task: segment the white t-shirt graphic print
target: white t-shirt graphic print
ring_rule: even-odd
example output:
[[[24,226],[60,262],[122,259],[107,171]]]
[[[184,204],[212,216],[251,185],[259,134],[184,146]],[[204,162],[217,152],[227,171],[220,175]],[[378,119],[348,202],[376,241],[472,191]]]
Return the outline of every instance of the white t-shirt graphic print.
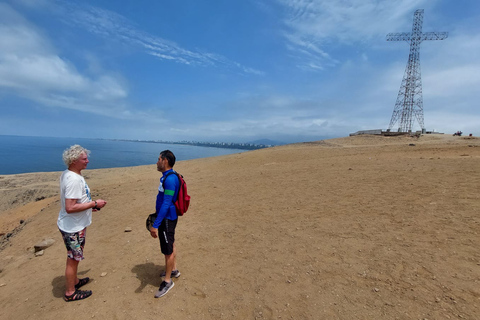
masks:
[[[71,233],[79,232],[92,223],[92,208],[80,212],[72,213],[67,213],[65,209],[65,199],[78,199],[76,203],[86,203],[91,201],[91,197],[90,190],[84,178],[80,175],[67,169],[62,174],[60,178],[60,186],[61,208],[57,222],[57,226],[64,232]]]

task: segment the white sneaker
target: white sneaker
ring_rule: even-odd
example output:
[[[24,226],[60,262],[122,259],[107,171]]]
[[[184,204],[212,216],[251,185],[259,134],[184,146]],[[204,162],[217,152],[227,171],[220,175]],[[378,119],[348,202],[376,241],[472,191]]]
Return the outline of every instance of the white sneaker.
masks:
[[[171,273],[171,276],[172,278],[176,278],[180,277],[181,274],[178,269],[177,270],[173,270]],[[165,277],[166,273],[165,269],[160,275],[161,277]]]
[[[164,296],[170,289],[174,287],[174,282],[172,281],[168,282],[164,281],[163,280],[160,286],[158,291],[156,292],[155,297],[156,298],[158,298]]]

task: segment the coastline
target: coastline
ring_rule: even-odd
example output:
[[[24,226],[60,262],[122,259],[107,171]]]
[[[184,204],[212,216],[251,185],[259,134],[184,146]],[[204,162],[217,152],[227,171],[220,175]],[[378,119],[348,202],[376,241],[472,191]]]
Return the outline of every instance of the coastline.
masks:
[[[140,166],[155,163],[161,150],[170,149],[174,151],[178,160],[188,160],[207,157],[213,157],[228,154],[245,152],[245,149],[236,149],[226,144],[224,148],[209,146],[140,141],[126,140],[75,138],[11,136],[0,135],[0,144],[3,148],[0,159],[0,175],[6,175],[26,173],[63,171],[65,167],[61,158],[61,154],[65,149],[74,144],[79,144],[91,151],[89,169],[105,169],[119,167]],[[31,163],[33,158],[42,160]]]
[[[20,221],[26,221],[36,214],[35,203],[41,202],[37,207],[43,207],[51,202],[53,198],[58,197],[58,180],[62,171],[54,171],[52,172],[36,172],[0,175],[0,188],[1,192],[0,203],[0,236],[7,234],[21,225]],[[288,148],[305,145],[320,145],[326,147],[342,147],[342,148],[383,146],[405,144],[403,143],[439,144],[443,147],[454,145],[474,145],[480,141],[477,137],[453,137],[449,135],[423,135],[420,140],[414,137],[407,136],[387,137],[372,135],[361,135],[361,136],[337,138],[312,142],[299,143],[274,147],[279,148],[284,147]],[[83,173],[87,182],[102,186],[109,183],[113,176],[121,176],[123,172],[150,170],[154,165],[141,165],[139,166],[117,167],[97,169],[86,169]],[[34,209],[25,208],[18,210],[24,206],[30,206]],[[177,161],[177,168],[179,163],[194,160]],[[215,159],[228,155],[222,155],[211,158]]]
[[[480,318],[477,282],[480,277],[479,239],[478,234],[480,203],[477,174],[480,169],[480,140],[475,138],[443,136],[414,138],[365,136],[341,138],[289,145],[210,158],[181,161],[174,168],[185,176],[192,199],[192,207],[178,223],[179,262],[182,273],[173,290],[160,301],[153,298],[163,266],[157,242],[149,238],[144,225],[146,217],[153,207],[159,175],[154,165],[122,168],[85,170],[85,176],[94,196],[105,198],[110,204],[95,216],[89,234],[86,260],[80,266],[81,271],[94,279],[88,288],[94,290],[94,296],[78,304],[86,309],[86,316],[125,319],[143,318],[147,309],[151,316],[179,319],[312,318],[344,319],[361,318],[431,318]],[[14,175],[7,184],[5,176],[0,176],[3,191],[10,187],[22,196],[29,190],[55,193],[38,201],[21,197],[17,201],[18,205],[1,211],[0,218],[8,213],[22,220],[22,209],[32,215],[21,231],[14,236],[0,253],[0,307],[7,318],[62,318],[71,313],[71,306],[62,301],[64,252],[55,223],[58,212],[58,172]],[[48,237],[57,241],[42,257],[34,257],[31,249],[34,243]],[[24,292],[28,286],[38,290]],[[124,233],[127,226],[133,231]],[[211,275],[213,269],[220,273]]]

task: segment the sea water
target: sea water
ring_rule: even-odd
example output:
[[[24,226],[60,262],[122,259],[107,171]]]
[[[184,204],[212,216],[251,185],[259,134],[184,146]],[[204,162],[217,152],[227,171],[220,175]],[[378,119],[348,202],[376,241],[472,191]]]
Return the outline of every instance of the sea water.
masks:
[[[25,136],[18,136],[0,135],[0,175],[36,172],[44,172],[61,171],[66,168],[62,158],[63,151],[76,143],[91,151],[89,159],[88,169],[123,167],[156,164],[160,151],[168,149],[175,154],[177,161],[216,156],[243,152],[246,150],[235,149],[206,147],[186,145],[145,142],[78,138],[29,137]]]

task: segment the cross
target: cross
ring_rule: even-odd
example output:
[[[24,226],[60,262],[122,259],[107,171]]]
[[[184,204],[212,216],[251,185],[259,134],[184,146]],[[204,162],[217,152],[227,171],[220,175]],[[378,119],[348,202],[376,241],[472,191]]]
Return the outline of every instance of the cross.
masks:
[[[422,33],[423,16],[424,9],[417,9],[414,14],[412,32],[396,33],[389,33],[386,37],[386,41],[405,41],[410,42],[410,51],[408,60],[404,75],[397,98],[395,106],[390,123],[388,131],[390,131],[395,123],[399,122],[398,132],[411,132],[413,123],[415,117],[419,123],[423,133],[425,132],[423,110],[423,103],[420,64],[420,42],[427,40],[442,40],[448,37],[448,32],[432,32]]]

